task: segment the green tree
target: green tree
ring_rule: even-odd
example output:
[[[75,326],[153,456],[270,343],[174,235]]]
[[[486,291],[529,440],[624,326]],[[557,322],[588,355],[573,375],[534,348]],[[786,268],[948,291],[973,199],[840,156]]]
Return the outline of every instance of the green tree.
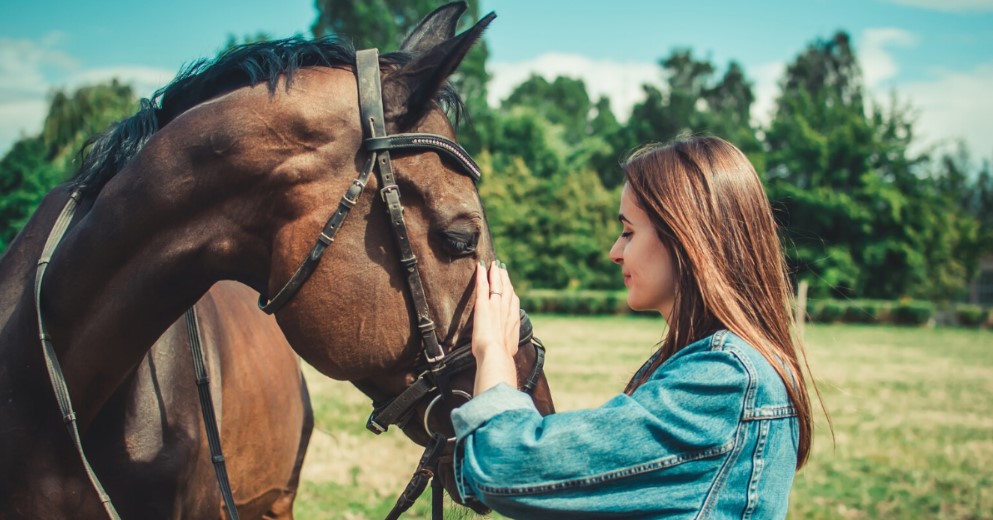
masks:
[[[953,298],[964,286],[973,262],[967,252],[976,239],[975,222],[961,212],[953,198],[941,193],[940,182],[954,182],[954,171],[928,174],[927,157],[910,153],[914,135],[913,109],[893,96],[887,104],[866,101],[857,56],[846,33],[837,33],[832,39],[815,41],[788,66],[774,118],[766,134],[768,191],[786,227],[785,238],[789,260],[797,276],[809,280],[814,294],[888,298],[908,296],[940,300]]]
[[[650,142],[669,141],[680,135],[705,133],[720,136],[734,143],[745,152],[759,171],[764,169],[763,147],[751,122],[750,112],[754,99],[751,83],[747,80],[744,69],[736,62],[730,62],[721,77],[716,79],[717,67],[709,61],[696,58],[690,48],[676,48],[667,57],[658,61],[668,86],[665,90],[649,85],[644,85],[645,99],[634,106],[628,125],[610,138],[611,145],[621,153],[634,147]]]
[[[48,191],[64,178],[64,171],[53,164],[49,159],[49,148],[40,137],[24,138],[16,143],[0,162],[0,191],[3,195],[0,199],[0,251],[4,251],[16,235],[22,228]]]
[[[117,79],[113,79],[108,83],[81,87],[70,94],[63,90],[56,91],[53,96],[43,127],[41,138],[48,148],[49,158],[54,161],[65,163],[82,148],[87,139],[104,131],[112,124],[132,114],[137,108],[137,99],[130,85],[120,83]]]
[[[127,116],[136,109],[136,100],[131,87],[113,80],[106,84],[83,87],[70,94],[60,90],[53,94],[51,104],[40,135],[20,140],[0,162],[0,228],[0,247],[5,248],[19,231],[45,195],[56,185],[65,180],[74,169],[74,161],[87,139],[105,130],[114,122]]]
[[[229,34],[225,43],[218,51],[218,56],[237,47],[249,44],[266,42],[272,40],[271,35],[263,31],[259,31],[254,34],[244,34],[241,38],[237,37],[233,34]]]
[[[591,135],[592,105],[584,83],[581,79],[575,79],[562,76],[557,77],[551,82],[538,75],[531,75],[528,79],[516,87],[501,105],[503,110],[510,110],[517,106],[529,107],[548,122],[559,126],[566,142],[575,143]]]

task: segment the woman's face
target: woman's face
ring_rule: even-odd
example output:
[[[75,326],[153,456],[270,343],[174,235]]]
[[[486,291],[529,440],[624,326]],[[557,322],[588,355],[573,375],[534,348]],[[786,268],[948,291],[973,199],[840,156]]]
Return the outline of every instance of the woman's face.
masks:
[[[670,250],[660,240],[646,212],[639,207],[629,185],[625,184],[622,194],[618,218],[622,225],[622,232],[609,252],[611,260],[621,266],[624,282],[628,290],[627,303],[633,310],[657,310],[668,320],[673,305],[675,290],[675,274],[672,268],[672,256]]]

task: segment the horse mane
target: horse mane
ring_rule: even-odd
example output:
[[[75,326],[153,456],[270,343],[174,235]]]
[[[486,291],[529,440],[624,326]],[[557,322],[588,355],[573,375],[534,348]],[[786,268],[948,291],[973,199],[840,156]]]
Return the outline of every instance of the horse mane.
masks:
[[[120,121],[101,134],[89,139],[79,152],[80,167],[71,181],[84,196],[93,196],[139,152],[151,136],[179,115],[200,103],[237,89],[266,82],[271,95],[275,93],[280,77],[285,77],[285,89],[289,89],[295,74],[301,67],[353,67],[355,63],[355,51],[350,43],[331,37],[309,40],[298,37],[241,45],[225,52],[213,60],[199,59],[183,68],[169,84],[155,92],[152,97],[139,100],[139,110],[133,115]],[[464,105],[454,88],[447,84],[437,94],[436,101],[458,121],[464,116]],[[409,61],[412,55],[402,52],[392,52],[381,56],[381,66],[400,66]]]

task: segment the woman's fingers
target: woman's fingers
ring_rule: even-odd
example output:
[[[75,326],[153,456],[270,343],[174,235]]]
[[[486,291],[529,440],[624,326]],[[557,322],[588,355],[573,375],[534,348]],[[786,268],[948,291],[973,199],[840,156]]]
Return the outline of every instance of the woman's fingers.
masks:
[[[481,304],[485,304],[489,296],[490,286],[488,279],[489,274],[481,262],[477,265],[476,272],[476,303],[477,309]]]
[[[498,261],[493,261],[487,269],[481,263],[476,270],[476,288],[473,341],[474,351],[499,346],[511,356],[517,352],[520,324],[520,301],[515,292],[505,265]]]
[[[489,282],[489,296],[495,296],[499,297],[503,295],[503,281],[501,275],[502,268],[501,270],[498,261],[493,261],[490,266],[488,274]]]

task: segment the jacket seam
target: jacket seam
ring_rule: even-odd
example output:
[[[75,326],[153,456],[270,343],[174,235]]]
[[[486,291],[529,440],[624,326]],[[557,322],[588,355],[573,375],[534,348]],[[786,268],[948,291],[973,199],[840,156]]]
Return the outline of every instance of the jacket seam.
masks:
[[[756,374],[749,361],[734,348],[725,349],[727,332],[716,334],[711,344],[713,350],[724,350],[737,359],[744,367],[747,379],[745,394],[734,439],[735,447],[726,459],[715,476],[710,489],[702,504],[699,512],[695,518],[700,519],[708,518],[712,513],[717,501],[730,473],[730,468],[734,465],[742,450],[747,432],[743,418],[746,412],[751,408],[750,403],[754,401],[757,385]]]
[[[755,407],[744,412],[742,419],[743,421],[766,420],[793,417],[798,416],[795,408],[791,405],[781,405],[783,406]]]
[[[735,448],[737,442],[733,440],[719,446],[683,454],[668,457],[654,461],[596,475],[575,479],[565,480],[552,483],[522,486],[497,487],[480,483],[476,485],[480,492],[496,495],[536,494],[551,491],[556,491],[612,481],[622,478],[634,476],[661,469],[677,466],[684,463],[723,455]]]
[[[770,425],[770,421],[763,421],[759,426],[759,433],[756,448],[752,458],[752,473],[747,492],[746,509],[741,520],[749,520],[756,510],[758,503],[758,487],[765,464],[764,456],[769,434]]]
[[[694,518],[697,520],[706,519],[710,516],[715,506],[717,499],[726,482],[731,468],[735,463],[741,452],[746,432],[743,423],[739,423],[733,442],[733,449],[721,465],[717,473],[712,480],[710,489],[707,494],[700,508],[698,513]]]

